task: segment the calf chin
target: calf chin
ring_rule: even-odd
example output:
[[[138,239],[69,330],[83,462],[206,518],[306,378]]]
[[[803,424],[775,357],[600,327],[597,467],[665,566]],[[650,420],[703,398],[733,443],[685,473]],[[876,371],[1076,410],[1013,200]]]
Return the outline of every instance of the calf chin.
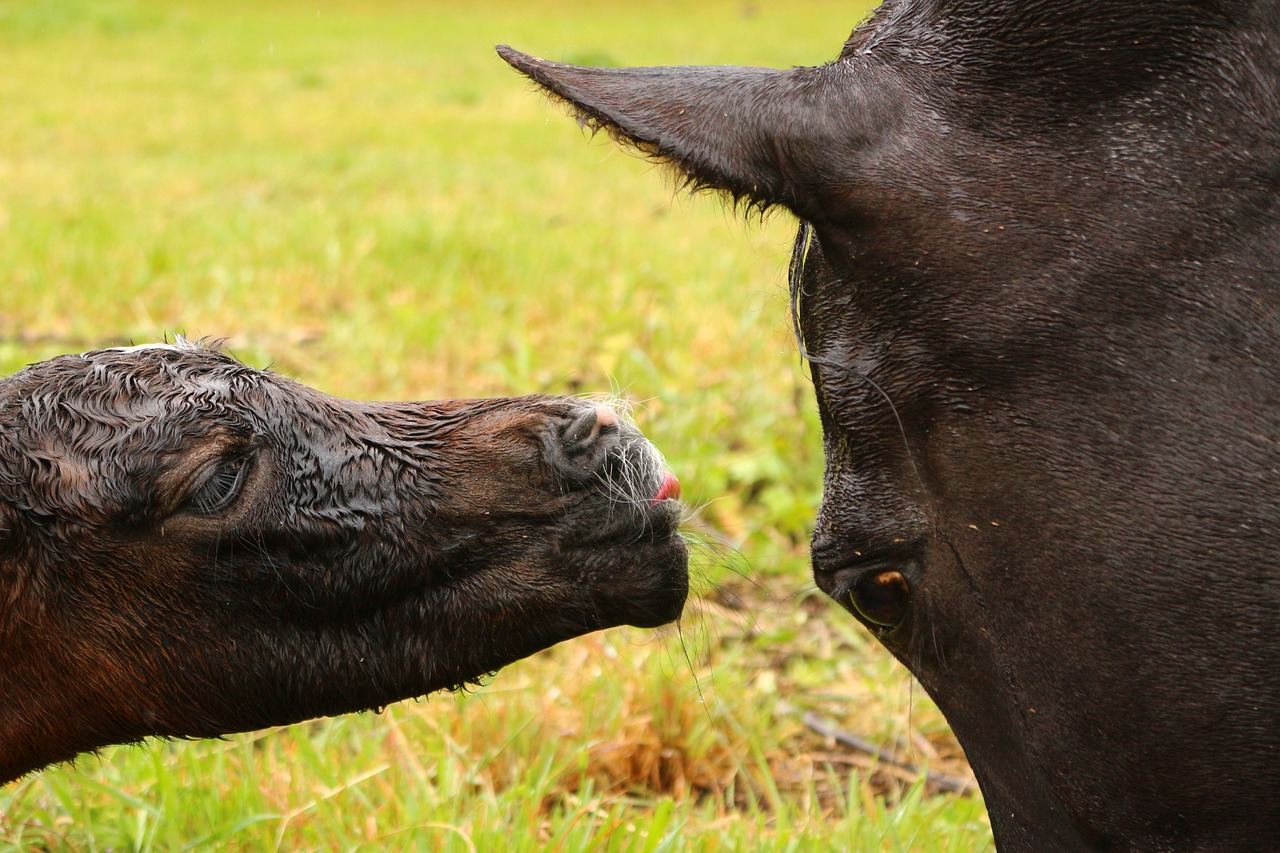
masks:
[[[405,404],[360,403],[333,398],[198,345],[180,344],[95,352],[38,363],[0,383],[0,573],[7,585],[0,611],[0,780],[88,750],[153,735],[205,737],[358,710],[465,684],[557,642],[614,625],[658,626],[678,617],[687,593],[687,551],[679,534],[680,504],[656,499],[668,477],[656,449],[614,411],[571,399],[540,397]]]

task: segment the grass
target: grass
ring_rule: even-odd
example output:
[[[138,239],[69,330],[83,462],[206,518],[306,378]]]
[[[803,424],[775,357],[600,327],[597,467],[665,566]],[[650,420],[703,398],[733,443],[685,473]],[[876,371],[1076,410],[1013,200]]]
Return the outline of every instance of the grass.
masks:
[[[580,639],[505,669],[483,690],[219,741],[112,748],[0,790],[0,849],[124,850],[971,850],[991,843],[980,799],[934,794],[914,777],[828,742],[802,723],[812,711],[938,772],[967,774],[958,746],[928,696],[847,616],[813,592],[804,547],[819,497],[823,461],[811,392],[788,334],[783,276],[793,225],[785,216],[747,223],[713,198],[676,195],[660,170],[583,134],[494,56],[500,41],[553,58],[601,64],[726,63],[780,66],[828,61],[860,14],[845,3],[669,2],[644,5],[496,0],[477,7],[445,2],[169,2],[0,0],[0,276],[0,374],[60,352],[183,334],[224,338],[238,356],[346,397],[386,399],[614,391],[638,403],[640,422],[681,476],[709,547],[695,559],[697,595],[680,627],[655,634],[622,629]]]

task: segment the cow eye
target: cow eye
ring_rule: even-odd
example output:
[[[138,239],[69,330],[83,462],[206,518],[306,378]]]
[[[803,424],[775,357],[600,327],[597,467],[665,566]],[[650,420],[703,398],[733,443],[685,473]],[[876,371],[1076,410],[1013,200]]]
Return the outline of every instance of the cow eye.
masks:
[[[911,591],[906,577],[900,571],[880,569],[866,572],[855,580],[849,594],[852,604],[862,617],[874,625],[887,628],[897,625],[905,616],[910,605]]]
[[[189,508],[198,514],[207,515],[218,513],[231,505],[239,494],[251,465],[251,457],[247,454],[220,461],[193,493],[188,501]]]

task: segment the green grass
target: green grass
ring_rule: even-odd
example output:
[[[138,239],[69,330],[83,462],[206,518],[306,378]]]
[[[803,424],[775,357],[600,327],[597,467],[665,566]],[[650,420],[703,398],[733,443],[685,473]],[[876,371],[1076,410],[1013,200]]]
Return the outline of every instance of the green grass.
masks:
[[[664,451],[701,513],[694,526],[720,545],[696,557],[697,596],[680,628],[655,634],[621,629],[572,642],[508,668],[475,694],[440,695],[387,710],[209,742],[112,748],[0,790],[0,848],[96,850],[971,850],[991,843],[980,799],[940,795],[815,735],[800,720],[810,710],[945,773],[967,773],[954,740],[924,692],[851,619],[812,591],[804,545],[818,503],[823,462],[812,395],[789,336],[783,275],[794,224],[784,215],[748,223],[713,198],[679,196],[662,170],[585,135],[492,53],[500,41],[552,58],[595,63],[730,63],[781,66],[828,61],[863,11],[845,4],[515,2],[101,2],[0,0],[0,375],[55,353],[179,334],[224,338],[238,356],[343,396],[384,399],[614,391],[638,403],[638,420]]]

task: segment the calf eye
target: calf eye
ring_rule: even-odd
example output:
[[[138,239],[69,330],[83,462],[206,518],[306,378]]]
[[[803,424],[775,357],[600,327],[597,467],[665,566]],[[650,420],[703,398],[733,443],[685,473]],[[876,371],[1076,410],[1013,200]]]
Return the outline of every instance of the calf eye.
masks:
[[[192,494],[188,502],[189,508],[198,514],[209,515],[222,511],[233,503],[240,491],[251,464],[251,459],[247,454],[222,461],[215,466],[210,473]]]
[[[910,603],[911,592],[909,583],[901,572],[894,570],[873,570],[863,574],[855,581],[849,594],[852,604],[863,618],[875,625],[888,628],[897,625],[905,616]]]

